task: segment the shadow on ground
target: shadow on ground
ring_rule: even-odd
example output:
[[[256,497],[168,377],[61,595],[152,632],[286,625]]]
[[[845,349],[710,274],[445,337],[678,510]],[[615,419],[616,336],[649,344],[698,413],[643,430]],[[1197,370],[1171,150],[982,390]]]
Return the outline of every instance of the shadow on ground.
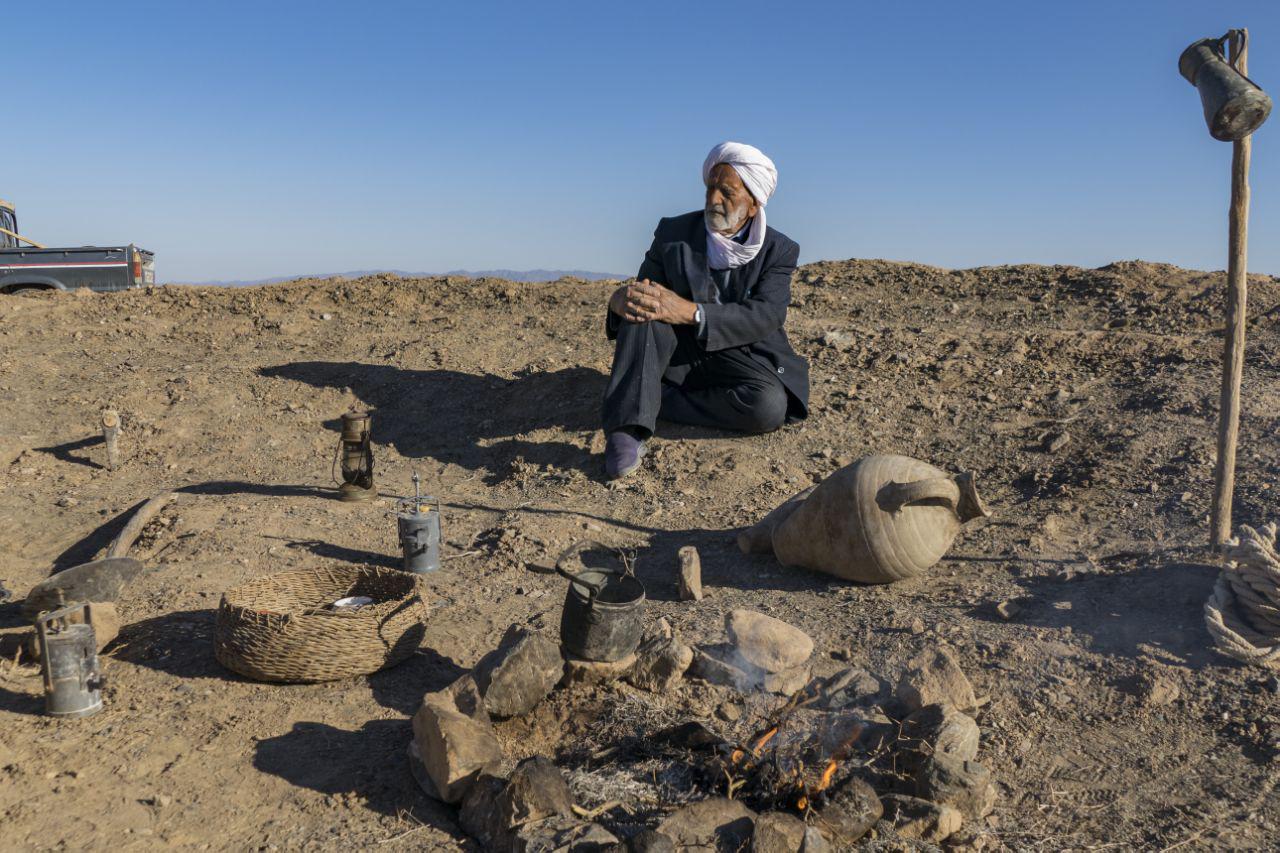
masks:
[[[0,712],[7,712],[24,715],[38,715],[44,712],[44,701],[42,693],[23,693],[0,686]],[[42,682],[38,679],[32,679],[37,690],[42,689]]]
[[[531,441],[514,438],[524,433],[551,428],[580,433],[598,430],[600,404],[607,377],[593,368],[572,367],[550,372],[529,372],[510,380],[490,374],[474,374],[451,370],[405,370],[392,365],[317,361],[289,363],[260,369],[263,376],[300,382],[318,388],[349,389],[370,409],[373,441],[392,445],[404,457],[430,459],[485,473],[485,482],[490,485],[500,482],[518,457],[533,465],[582,470],[589,477],[597,478],[602,474],[585,448],[561,441]],[[326,425],[337,430],[337,420]]]
[[[311,497],[334,499],[335,494],[334,490],[314,486],[258,483],[238,481],[210,481],[203,483],[193,484],[176,489],[177,493],[224,496],[236,494],[249,494],[274,497]]]
[[[317,539],[299,540],[276,536],[268,536],[264,538],[283,541],[289,549],[304,551],[321,558],[335,560],[350,564],[369,565],[398,569],[402,568],[402,559],[398,556],[342,546]]]
[[[1055,629],[1070,627],[1072,633],[1085,639],[1089,648],[1096,653],[1139,659],[1155,657],[1166,663],[1197,669],[1223,660],[1212,651],[1212,642],[1203,624],[1203,606],[1212,590],[1218,569],[1203,563],[1159,559],[1159,554],[1123,572],[1080,575],[1070,578],[1027,577],[1019,580],[1025,594],[1016,600],[1018,610],[1011,622]],[[971,616],[988,621],[1003,621],[991,603],[971,610]]]
[[[424,694],[445,688],[469,671],[450,659],[425,646],[399,665],[368,675],[368,682],[374,698],[382,706],[412,716],[421,704]]]
[[[146,501],[142,500],[102,524],[70,546],[54,558],[51,574],[91,561],[117,537],[137,511]]]
[[[368,721],[359,730],[347,730],[318,722],[296,722],[288,733],[257,742],[253,763],[256,769],[280,777],[293,785],[337,797],[350,796],[357,798],[369,809],[388,816],[408,815],[416,821],[449,832],[463,850],[477,849],[457,827],[453,810],[426,797],[411,776],[405,751],[412,735],[410,722],[405,719]]]
[[[52,455],[60,461],[76,464],[96,469],[103,469],[104,465],[86,455],[79,455],[71,452],[94,446],[105,444],[102,435],[94,435],[85,438],[53,446],[33,448],[34,451]]]
[[[802,569],[782,566],[772,555],[744,555],[736,545],[737,529],[717,530],[698,528],[671,530],[623,521],[606,516],[549,507],[521,507],[521,515],[569,516],[578,519],[594,519],[612,528],[634,532],[648,537],[647,543],[634,549],[634,573],[645,587],[647,599],[663,601],[677,600],[678,550],[687,545],[695,546],[699,553],[704,585],[747,590],[774,590],[788,592],[807,590],[825,590],[850,586],[850,582]],[[475,502],[448,504],[450,508],[501,513],[508,509]],[[544,572],[553,571],[553,565],[538,566]]]
[[[245,680],[220,666],[213,657],[213,639],[216,611],[211,609],[179,611],[135,622],[124,627],[114,644],[109,648],[111,658],[185,678],[211,678],[234,681]]]

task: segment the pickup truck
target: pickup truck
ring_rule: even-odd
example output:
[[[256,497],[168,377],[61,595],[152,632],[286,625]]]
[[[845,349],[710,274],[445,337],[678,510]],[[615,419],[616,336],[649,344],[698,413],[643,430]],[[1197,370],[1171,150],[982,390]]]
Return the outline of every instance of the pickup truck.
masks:
[[[43,290],[70,290],[85,288],[101,292],[117,291],[155,283],[154,254],[132,244],[125,246],[89,246],[69,248],[47,248],[19,235],[14,206],[0,200],[0,295]]]

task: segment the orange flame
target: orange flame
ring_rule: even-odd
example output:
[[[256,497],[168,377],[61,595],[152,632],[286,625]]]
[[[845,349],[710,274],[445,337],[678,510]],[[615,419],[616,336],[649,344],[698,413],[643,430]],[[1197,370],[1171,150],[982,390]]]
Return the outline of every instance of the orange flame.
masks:
[[[750,753],[753,758],[760,758],[760,752],[779,731],[779,726],[774,726],[758,737],[750,749]],[[748,753],[742,749],[738,748],[733,750],[730,756],[730,762],[735,765],[741,762]]]
[[[778,727],[774,726],[766,732],[760,737],[752,748],[752,752],[753,756],[758,757],[761,749],[770,742],[778,732]]]
[[[829,786],[838,766],[838,762],[834,759],[832,759],[821,776],[817,787],[817,791],[823,791]]]

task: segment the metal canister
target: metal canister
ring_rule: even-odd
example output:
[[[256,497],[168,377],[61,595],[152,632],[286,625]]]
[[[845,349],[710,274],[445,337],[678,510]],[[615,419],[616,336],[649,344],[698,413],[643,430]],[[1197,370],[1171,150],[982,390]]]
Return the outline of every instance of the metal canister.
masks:
[[[423,574],[437,571],[439,567],[441,535],[441,517],[439,499],[429,496],[399,501],[400,510],[397,514],[397,524],[403,559],[403,569],[408,572]]]
[[[46,713],[54,716],[71,718],[90,716],[102,709],[102,678],[96,650],[95,632],[89,621],[91,605],[80,603],[39,615],[36,622],[44,678]],[[70,621],[77,613],[81,619],[77,622]]]

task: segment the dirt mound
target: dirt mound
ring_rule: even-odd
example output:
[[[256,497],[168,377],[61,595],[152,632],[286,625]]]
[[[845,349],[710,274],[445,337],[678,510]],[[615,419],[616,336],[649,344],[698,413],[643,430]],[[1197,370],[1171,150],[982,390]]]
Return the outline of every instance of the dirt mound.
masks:
[[[56,723],[41,717],[37,669],[0,661],[0,814],[13,846],[363,847],[403,835],[402,846],[462,846],[452,813],[421,796],[403,761],[418,700],[472,665],[513,622],[556,631],[563,582],[533,570],[582,535],[637,549],[653,615],[665,615],[690,642],[709,642],[735,606],[771,613],[815,638],[816,675],[857,660],[888,673],[925,646],[949,643],[982,694],[983,760],[1002,784],[1000,804],[982,829],[1009,847],[1263,845],[1276,831],[1277,682],[1211,654],[1199,612],[1215,575],[1205,556],[1225,276],[1132,260],[1097,269],[1022,265],[960,270],[861,259],[800,268],[788,325],[793,343],[813,364],[813,417],[768,436],[736,438],[663,424],[642,474],[618,487],[602,482],[598,412],[610,358],[601,315],[611,284],[564,280],[542,284],[456,278],[308,280],[255,288],[162,287],[111,295],[56,294],[0,300],[0,554],[0,579],[19,596],[54,570],[91,559],[118,531],[128,510],[165,487],[181,493],[140,543],[146,570],[119,605],[127,626],[107,652],[107,710],[83,721]],[[445,556],[424,648],[408,663],[366,679],[293,688],[253,684],[221,670],[211,656],[212,617],[222,590],[273,570],[339,561],[392,565],[397,548],[390,501],[417,471],[444,503]],[[732,532],[844,463],[873,452],[901,452],[952,470],[973,469],[995,517],[970,525],[951,556],[926,577],[889,587],[851,587],[736,552]],[[1255,524],[1277,517],[1272,485],[1280,468],[1280,366],[1275,359],[1280,281],[1253,276],[1236,521]],[[373,505],[338,504],[328,492],[338,415],[354,405],[373,412],[377,480],[388,499]],[[698,546],[707,598],[696,604],[676,600],[677,548]],[[95,431],[100,408],[121,411],[123,468],[108,472]],[[21,616],[8,604],[0,626],[10,658]],[[702,697],[690,713],[711,715],[716,703]]]

